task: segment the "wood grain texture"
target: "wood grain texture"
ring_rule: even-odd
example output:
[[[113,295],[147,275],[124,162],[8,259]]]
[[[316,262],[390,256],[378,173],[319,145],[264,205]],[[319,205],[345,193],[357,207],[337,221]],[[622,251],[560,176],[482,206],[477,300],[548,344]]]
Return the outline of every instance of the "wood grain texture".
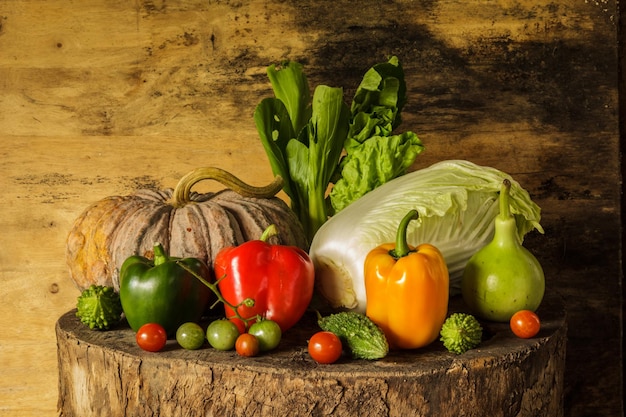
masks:
[[[396,53],[404,65],[409,91],[402,129],[416,131],[428,149],[416,161],[416,169],[443,159],[464,158],[509,172],[527,189],[542,208],[545,235],[531,234],[525,242],[545,266],[548,290],[564,296],[569,318],[565,396],[565,416],[618,415],[622,413],[620,332],[622,328],[620,211],[620,171],[618,115],[618,14],[615,0],[466,2],[451,0],[361,0],[356,10],[352,1],[248,1],[86,0],[78,2],[23,0],[2,0],[0,8],[0,183],[4,199],[0,214],[0,370],[0,414],[4,416],[55,415],[57,379],[54,322],[74,305],[78,292],[69,279],[64,257],[66,236],[74,219],[91,203],[109,195],[127,194],[140,187],[172,187],[183,174],[198,166],[213,165],[230,170],[252,183],[265,184],[273,177],[251,119],[256,104],[271,93],[265,74],[266,65],[288,58],[304,63],[311,85],[324,84],[344,87],[348,99],[368,66]]]
[[[81,324],[72,309],[62,316],[56,326],[60,369],[59,404],[62,416],[90,415],[107,416],[133,415],[150,416],[273,416],[285,414],[300,416],[335,416],[402,417],[406,416],[471,417],[563,416],[563,395],[566,334],[566,315],[561,298],[551,293],[538,311],[543,319],[541,332],[533,339],[519,339],[511,333],[507,323],[484,323],[484,337],[480,346],[461,355],[448,353],[439,340],[424,349],[391,352],[380,361],[342,359],[330,366],[316,364],[306,352],[306,340],[318,330],[315,313],[310,312],[294,327],[286,332],[277,349],[253,358],[240,357],[233,351],[218,351],[207,346],[195,351],[185,351],[172,340],[157,354],[144,352],[135,344],[133,331],[124,322],[110,332],[91,331]],[[453,309],[462,304],[458,298],[452,300]]]

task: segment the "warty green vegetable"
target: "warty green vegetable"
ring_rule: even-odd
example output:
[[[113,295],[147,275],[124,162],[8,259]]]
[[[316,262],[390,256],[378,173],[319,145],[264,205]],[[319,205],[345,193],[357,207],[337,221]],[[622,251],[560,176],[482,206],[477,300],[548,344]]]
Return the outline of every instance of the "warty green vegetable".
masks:
[[[480,166],[465,160],[447,160],[435,164],[427,168],[411,172],[388,182],[368,193],[331,218],[319,229],[311,243],[309,254],[315,265],[317,292],[334,308],[343,307],[365,313],[366,299],[364,280],[364,262],[369,251],[383,243],[394,241],[398,223],[407,212],[414,209],[419,212],[419,221],[412,222],[407,231],[407,242],[414,246],[427,242],[438,248],[442,252],[450,274],[450,294],[459,294],[460,282],[466,263],[473,254],[493,239],[494,231],[494,220],[499,212],[498,197],[501,183],[506,177],[511,181],[510,202],[511,213],[515,216],[517,238],[522,240],[525,234],[534,229],[543,233],[540,223],[540,209],[531,199],[528,193],[509,175],[494,168]]]
[[[466,313],[453,313],[444,323],[440,332],[441,337],[440,339],[449,351],[457,354],[461,354],[476,347],[481,343],[482,335],[482,327],[475,317]]]
[[[371,320],[363,314],[352,312],[340,312],[324,317],[318,316],[318,324],[323,330],[332,332],[341,339],[343,345],[348,348],[353,358],[358,359],[376,360],[385,357],[389,350],[388,342],[382,330]]]
[[[76,306],[77,310],[76,315],[82,323],[86,325],[91,329],[106,330],[119,322],[123,311],[120,300],[119,294],[115,291],[113,287],[92,284],[91,286],[82,291],[77,300]]]

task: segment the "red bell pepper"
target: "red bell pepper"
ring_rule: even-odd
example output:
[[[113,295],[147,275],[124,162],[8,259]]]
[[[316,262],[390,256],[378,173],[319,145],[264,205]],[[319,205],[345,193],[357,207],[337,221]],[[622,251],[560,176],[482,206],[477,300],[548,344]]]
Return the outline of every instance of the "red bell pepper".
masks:
[[[214,261],[214,270],[219,290],[222,296],[228,303],[224,303],[226,316],[239,326],[241,332],[253,322],[257,315],[277,322],[283,332],[295,325],[304,314],[312,298],[314,285],[314,269],[312,261],[304,250],[295,246],[273,245],[265,242],[275,231],[275,227],[270,226],[259,240],[252,240],[235,247],[227,247],[218,252]],[[250,307],[244,302],[247,298],[254,300],[254,305]],[[243,320],[236,317],[236,313],[230,305],[237,306],[237,313]]]

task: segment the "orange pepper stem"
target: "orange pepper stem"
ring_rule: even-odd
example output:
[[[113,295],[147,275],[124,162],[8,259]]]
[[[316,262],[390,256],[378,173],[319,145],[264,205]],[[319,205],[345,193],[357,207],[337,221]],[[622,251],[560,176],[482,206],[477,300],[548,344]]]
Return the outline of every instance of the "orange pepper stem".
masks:
[[[395,248],[388,252],[394,259],[398,259],[408,255],[412,251],[409,246],[406,239],[408,225],[410,221],[418,219],[418,214],[417,210],[410,210],[401,221],[398,227],[396,237]]]

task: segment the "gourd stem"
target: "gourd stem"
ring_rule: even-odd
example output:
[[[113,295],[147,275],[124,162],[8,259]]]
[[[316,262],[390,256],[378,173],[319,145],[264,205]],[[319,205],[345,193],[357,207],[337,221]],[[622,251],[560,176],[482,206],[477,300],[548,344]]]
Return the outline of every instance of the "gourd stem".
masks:
[[[411,251],[406,239],[408,225],[410,221],[418,219],[418,214],[417,210],[410,210],[401,221],[399,225],[397,233],[396,238],[395,248],[391,251],[390,250],[390,255],[396,259],[403,257],[408,255]]]
[[[499,204],[499,208],[500,212],[499,214],[500,218],[505,219],[511,217],[510,210],[509,196],[510,194],[511,183],[509,179],[504,179],[500,189]]]
[[[173,192],[171,203],[174,207],[181,207],[191,202],[190,196],[191,188],[197,183],[204,180],[215,180],[226,186],[244,197],[265,198],[270,198],[276,195],[282,188],[283,184],[283,180],[281,176],[276,176],[273,182],[265,186],[257,187],[247,184],[229,172],[219,168],[213,167],[200,167],[188,173],[180,179]]]

